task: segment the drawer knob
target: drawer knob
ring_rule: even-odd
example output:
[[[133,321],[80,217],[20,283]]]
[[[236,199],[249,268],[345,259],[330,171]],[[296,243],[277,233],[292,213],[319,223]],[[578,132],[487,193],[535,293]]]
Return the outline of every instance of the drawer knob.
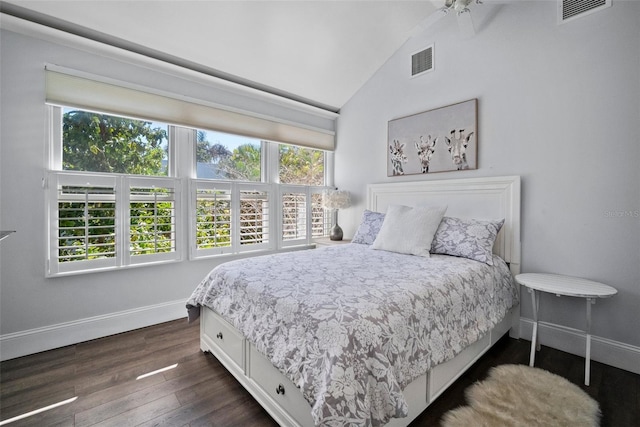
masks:
[[[217,332],[219,333],[215,336],[219,339],[223,339],[223,335],[222,332]]]
[[[281,384],[280,383],[276,389],[276,393],[284,395],[285,393],[285,389],[283,385]]]

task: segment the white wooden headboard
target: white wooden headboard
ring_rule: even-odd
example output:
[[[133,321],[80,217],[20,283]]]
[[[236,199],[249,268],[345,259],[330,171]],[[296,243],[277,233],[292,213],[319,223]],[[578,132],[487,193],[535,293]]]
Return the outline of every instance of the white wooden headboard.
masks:
[[[387,206],[397,204],[411,206],[447,206],[446,216],[468,219],[493,220],[505,218],[505,222],[496,240],[494,252],[508,262],[514,275],[520,272],[520,176],[505,176],[503,177],[492,177],[426,181],[369,184],[367,192],[367,206],[370,211],[386,212]]]

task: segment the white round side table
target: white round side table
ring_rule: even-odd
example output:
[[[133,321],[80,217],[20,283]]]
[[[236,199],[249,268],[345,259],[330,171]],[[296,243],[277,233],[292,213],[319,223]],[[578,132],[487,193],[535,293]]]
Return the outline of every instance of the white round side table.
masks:
[[[585,279],[575,277],[551,274],[527,273],[515,276],[516,281],[526,287],[532,296],[532,300],[534,320],[534,324],[532,336],[530,360],[530,366],[534,366],[535,356],[535,351],[539,350],[540,346],[538,342],[538,319],[539,295],[536,291],[549,293],[561,296],[581,297],[586,299],[586,342],[585,365],[585,385],[589,385],[590,378],[591,328],[591,305],[594,304],[597,298],[606,298],[616,294],[617,290],[611,286]]]

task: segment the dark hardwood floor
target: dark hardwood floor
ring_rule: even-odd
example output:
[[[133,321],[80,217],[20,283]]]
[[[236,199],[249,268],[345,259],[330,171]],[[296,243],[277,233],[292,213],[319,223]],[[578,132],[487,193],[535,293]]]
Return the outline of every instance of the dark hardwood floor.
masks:
[[[187,325],[186,320],[178,320],[130,332],[7,361],[0,363],[0,421],[75,397],[74,402],[7,424],[11,426],[217,426],[276,426],[270,417],[235,380],[212,355],[202,353],[199,348],[198,325]],[[582,386],[584,359],[543,346],[536,359],[536,366],[560,375],[579,385],[599,402],[603,413],[602,426],[640,426],[640,376],[593,361],[591,387]],[[528,364],[529,341],[504,338],[413,422],[411,426],[437,426],[442,415],[451,409],[464,404],[464,390],[473,383],[484,378],[491,367],[508,363]],[[140,375],[177,364],[175,368],[137,380]]]

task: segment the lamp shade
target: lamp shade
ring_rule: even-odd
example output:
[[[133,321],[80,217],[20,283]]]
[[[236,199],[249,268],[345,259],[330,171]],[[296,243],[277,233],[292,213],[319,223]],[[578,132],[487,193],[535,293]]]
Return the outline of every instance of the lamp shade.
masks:
[[[325,190],[322,195],[322,206],[326,209],[341,209],[348,208],[351,202],[350,198],[350,194],[348,191],[340,190]]]

